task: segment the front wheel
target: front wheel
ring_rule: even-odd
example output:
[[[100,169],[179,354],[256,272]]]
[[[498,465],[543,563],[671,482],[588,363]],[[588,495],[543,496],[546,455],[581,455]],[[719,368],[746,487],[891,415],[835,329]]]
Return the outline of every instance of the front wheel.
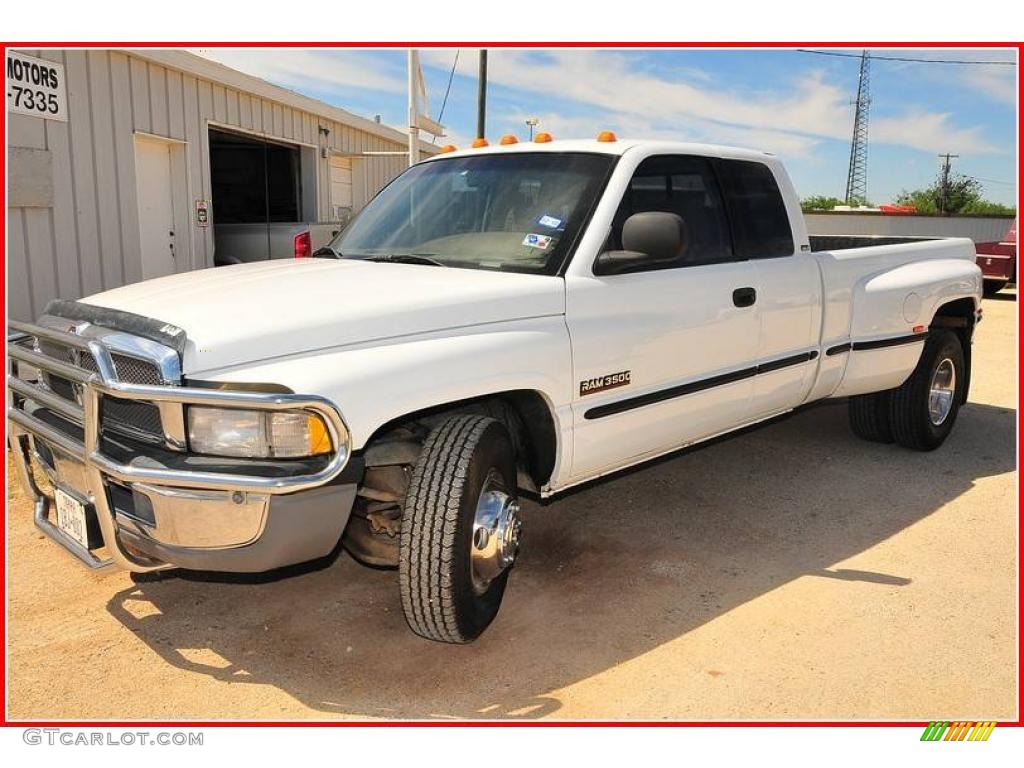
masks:
[[[404,506],[399,545],[399,572],[403,613],[413,633],[441,642],[466,643],[478,637],[497,616],[511,567],[518,551],[520,529],[519,504],[516,497],[516,463],[511,441],[505,427],[494,418],[465,414],[448,418],[428,435],[412,475]]]
[[[890,421],[893,438],[902,446],[916,450],[929,451],[939,447],[952,430],[962,401],[967,377],[964,353],[959,336],[948,330],[932,330],[928,338],[917,366],[907,381],[892,392],[890,400]]]

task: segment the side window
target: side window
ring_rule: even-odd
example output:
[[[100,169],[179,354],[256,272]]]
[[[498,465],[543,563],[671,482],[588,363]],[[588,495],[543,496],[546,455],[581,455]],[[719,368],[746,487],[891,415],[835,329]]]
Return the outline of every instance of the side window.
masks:
[[[615,250],[622,250],[621,236],[624,223],[634,213],[657,211],[676,213],[683,219],[687,236],[687,246],[680,260],[664,267],[683,267],[731,260],[733,256],[730,235],[722,198],[710,161],[701,157],[677,156],[656,156],[644,160],[635,172],[614,219],[609,248]]]
[[[766,258],[793,255],[794,243],[789,221],[782,196],[771,170],[764,163],[733,160],[721,160],[718,167],[729,211],[736,254],[741,258]]]

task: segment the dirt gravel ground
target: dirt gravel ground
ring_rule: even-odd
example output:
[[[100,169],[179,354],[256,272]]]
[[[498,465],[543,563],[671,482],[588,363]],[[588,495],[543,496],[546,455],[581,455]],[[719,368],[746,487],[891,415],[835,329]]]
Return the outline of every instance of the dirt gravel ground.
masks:
[[[524,548],[498,620],[478,643],[463,648],[433,644],[411,635],[403,622],[395,573],[362,568],[344,553],[320,568],[270,580],[177,573],[148,578],[89,573],[33,527],[28,503],[19,488],[8,486],[9,716],[14,719],[100,718],[217,719],[441,718],[786,719],[1016,719],[1016,295],[985,301],[985,319],[976,336],[973,390],[950,440],[936,453],[924,454],[857,441],[847,429],[845,404],[824,405],[742,436],[672,457],[526,511]]]

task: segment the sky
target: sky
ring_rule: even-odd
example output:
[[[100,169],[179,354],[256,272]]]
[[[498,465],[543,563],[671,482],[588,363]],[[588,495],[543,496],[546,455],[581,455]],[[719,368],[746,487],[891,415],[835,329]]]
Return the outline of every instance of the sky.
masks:
[[[556,139],[590,137],[607,128],[622,137],[671,139],[743,146],[774,152],[784,160],[801,196],[844,196],[860,59],[787,50],[629,50],[491,49],[488,60],[487,135],[493,140],[506,132],[528,137],[527,118],[539,118],[538,130],[550,131]],[[920,188],[935,179],[940,167],[939,153],[957,153],[952,169],[980,179],[987,199],[1015,205],[1017,66],[925,63],[876,59],[872,60],[868,161],[868,198],[875,203],[892,202],[901,190]],[[404,129],[407,110],[405,50],[232,49],[194,51],[234,68],[355,113]],[[447,136],[435,141],[466,147],[476,133],[477,49],[424,49],[421,54],[431,117],[445,124]],[[875,56],[1015,62],[1015,51],[955,49],[874,50]],[[443,100],[454,67],[450,93]]]

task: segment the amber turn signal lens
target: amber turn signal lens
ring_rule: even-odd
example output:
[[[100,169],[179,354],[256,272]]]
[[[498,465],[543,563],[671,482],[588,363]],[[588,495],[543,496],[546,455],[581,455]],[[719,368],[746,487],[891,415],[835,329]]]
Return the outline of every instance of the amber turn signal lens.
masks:
[[[486,138],[476,138],[472,143],[472,148],[477,148],[488,147],[489,143]]]
[[[535,136],[534,141],[536,143],[548,143],[553,141],[553,137],[550,133],[546,132],[540,132]]]
[[[617,141],[617,135],[612,131],[603,131],[598,134],[596,141],[601,142],[613,142]]]
[[[309,455],[318,455],[331,452],[332,447],[330,436],[325,423],[320,417],[313,415],[309,415],[307,428],[308,432]]]

